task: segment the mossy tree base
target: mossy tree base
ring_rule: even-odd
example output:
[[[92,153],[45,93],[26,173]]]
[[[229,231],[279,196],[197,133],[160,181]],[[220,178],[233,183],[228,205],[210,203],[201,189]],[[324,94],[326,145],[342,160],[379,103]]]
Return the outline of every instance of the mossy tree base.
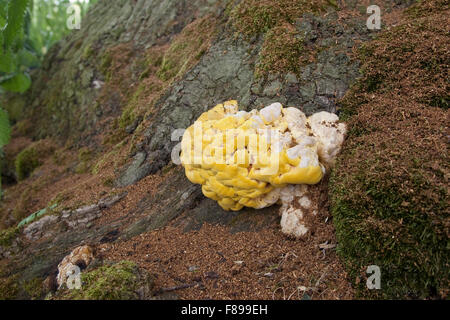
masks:
[[[349,134],[330,181],[331,207],[339,243],[338,252],[346,263],[352,278],[358,285],[361,296],[376,298],[448,298],[450,219],[448,209],[448,177],[449,173],[448,142],[445,132],[448,109],[433,105],[432,95],[444,95],[449,63],[447,51],[448,39],[441,27],[449,15],[448,6],[434,2],[433,14],[420,17],[407,15],[402,24],[383,33],[375,40],[363,47],[358,56],[362,61],[363,78],[341,102],[342,114],[349,126]],[[366,287],[366,268],[370,265],[378,265],[381,269],[381,290],[368,291]],[[430,3],[411,8],[410,12],[430,11]]]

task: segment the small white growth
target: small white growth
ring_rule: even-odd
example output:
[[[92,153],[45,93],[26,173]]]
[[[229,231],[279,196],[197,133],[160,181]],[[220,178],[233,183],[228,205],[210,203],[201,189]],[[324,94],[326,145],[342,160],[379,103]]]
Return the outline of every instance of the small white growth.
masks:
[[[309,135],[306,127],[307,121],[305,114],[298,109],[293,107],[283,108],[284,117],[287,122],[289,131],[290,131],[294,139],[297,143],[301,143],[304,138]]]
[[[95,89],[99,89],[103,87],[104,83],[103,81],[98,80],[94,80],[93,83],[93,85]]]
[[[309,136],[305,136],[299,143],[298,141],[298,145],[304,147],[312,146],[316,144],[316,139],[313,137]]]
[[[298,157],[299,157],[300,153],[302,149],[303,148],[299,145],[297,145],[287,150],[287,154],[290,159],[294,159]]]
[[[238,112],[238,108],[237,104],[225,103],[224,106],[225,112],[228,114],[236,114],[237,110]]]
[[[258,115],[255,115],[251,116],[251,119],[254,120],[252,126],[254,129],[261,128],[261,129],[264,128],[264,122],[260,116]]]
[[[308,228],[302,223],[303,215],[302,211],[299,209],[295,209],[292,207],[286,207],[282,206],[282,217],[280,222],[282,231],[285,234],[299,238],[303,236],[308,232]]]
[[[281,195],[280,199],[282,203],[280,210],[281,219],[280,223],[282,232],[287,235],[298,238],[304,236],[309,230],[304,220],[308,209],[310,209],[312,205],[311,200],[307,197],[308,185],[298,185],[292,186],[292,185],[281,189]],[[294,203],[296,198],[298,198],[297,202],[303,208],[295,208]]]
[[[245,120],[247,120],[249,117],[249,113],[245,111],[240,111],[236,113],[233,116],[239,119],[242,118]]]
[[[297,145],[287,150],[287,156],[292,159],[299,157],[301,159],[299,167],[302,168],[319,164],[324,174],[326,170],[324,166],[331,167],[334,165],[335,159],[340,150],[346,134],[346,124],[338,122],[338,116],[334,114],[326,112],[319,112],[307,118],[304,113],[295,108],[289,107],[282,110],[285,119],[291,136],[295,141]],[[281,220],[280,222],[282,231],[284,234],[298,238],[306,235],[309,230],[304,220],[307,213],[316,216],[318,212],[318,204],[312,202],[307,193],[310,186],[306,185],[290,185],[281,189],[279,201],[282,205],[280,209]],[[313,148],[307,148],[316,144],[317,142],[317,154]],[[308,135],[308,124],[313,136]],[[297,205],[293,206],[295,201],[297,201]],[[267,120],[265,114],[263,119]],[[264,110],[269,108],[270,106],[263,109]]]
[[[259,116],[254,113],[242,113],[242,116],[251,117],[254,121],[253,128],[264,128],[264,124],[271,124],[281,130],[279,135],[265,135],[267,141],[271,146],[271,151],[280,152],[286,148],[287,156],[291,159],[301,158],[298,167],[303,168],[320,165],[323,173],[326,171],[325,166],[332,167],[343,142],[346,131],[346,124],[338,122],[338,116],[328,112],[319,112],[308,118],[301,110],[292,107],[282,108],[281,103],[274,103],[260,110]],[[262,209],[277,202],[282,204],[279,212],[281,216],[281,229],[284,234],[298,238],[306,235],[309,230],[305,220],[307,214],[314,216],[318,213],[318,204],[313,202],[308,196],[309,185],[288,185],[283,188],[277,188],[260,199]],[[283,132],[283,126],[289,131]]]
[[[270,192],[265,195],[260,201],[261,204],[259,208],[263,208],[274,204],[277,203],[280,198],[280,194],[281,190],[280,188],[275,188]]]
[[[336,157],[340,150],[345,137],[346,129],[346,124],[338,122],[338,117],[336,114],[325,112],[323,111],[312,115],[309,119],[309,123],[313,134],[319,139],[318,152],[321,162],[322,162],[329,166],[333,165]]]
[[[298,198],[298,202],[302,207],[306,208],[310,208],[311,204],[311,202],[308,197],[304,196],[299,199]]]
[[[280,190],[280,199],[282,204],[287,204],[291,203],[294,199],[295,189],[296,186],[292,185],[288,185]]]
[[[280,118],[281,114],[282,106],[280,103],[274,103],[260,110],[260,114],[266,123],[271,123]]]
[[[94,257],[93,253],[93,249],[89,246],[85,245],[86,246],[81,246],[76,248],[59,263],[58,268],[58,273],[57,278],[58,288],[65,284],[68,276],[71,270],[75,267],[77,263],[82,262],[86,267],[90,264]]]
[[[268,134],[267,136],[269,137],[268,143],[272,144],[271,145],[271,151],[277,152],[281,152],[281,151],[292,143],[292,135],[288,132],[279,134],[275,134],[271,131],[269,132],[273,135]]]

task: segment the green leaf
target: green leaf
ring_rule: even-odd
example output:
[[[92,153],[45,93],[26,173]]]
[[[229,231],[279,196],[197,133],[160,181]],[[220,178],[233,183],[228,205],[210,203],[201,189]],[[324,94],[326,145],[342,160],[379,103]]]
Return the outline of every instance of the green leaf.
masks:
[[[11,51],[10,52],[9,50],[2,53],[0,53],[0,72],[9,73],[16,71],[16,63],[14,58],[15,58]]]
[[[14,77],[16,75],[14,74],[3,74],[5,75],[0,75],[0,83],[6,82],[5,81],[10,79]]]
[[[7,15],[8,1],[6,0],[0,0],[0,29],[2,29],[5,27],[7,20]]]
[[[29,4],[29,0],[14,0],[9,3],[8,10],[7,25],[4,31],[4,43],[7,48],[13,45],[16,39],[21,37],[23,33],[23,28],[24,20],[27,8]]]
[[[0,148],[1,148],[8,143],[10,139],[11,129],[7,112],[4,110],[0,108]]]
[[[0,53],[3,53],[4,52],[3,45],[4,41],[4,37],[2,32],[0,32]]]
[[[0,86],[4,88],[6,90],[12,92],[22,93],[26,91],[30,86],[31,84],[31,80],[28,74],[26,73],[18,73],[13,77],[7,80],[0,83]]]
[[[3,29],[7,22],[6,18],[4,18],[0,13],[0,29]]]

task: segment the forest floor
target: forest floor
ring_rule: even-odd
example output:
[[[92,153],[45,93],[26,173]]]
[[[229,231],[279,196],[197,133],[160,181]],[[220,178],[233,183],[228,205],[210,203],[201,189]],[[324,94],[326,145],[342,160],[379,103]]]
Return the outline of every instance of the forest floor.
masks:
[[[227,225],[204,223],[199,230],[185,231],[186,217],[182,215],[171,221],[167,226],[138,235],[128,240],[114,241],[116,237],[103,243],[91,244],[95,249],[97,259],[108,261],[132,261],[149,272],[155,278],[155,294],[168,291],[183,299],[353,299],[353,289],[342,264],[335,252],[336,242],[332,220],[328,211],[328,205],[323,203],[314,234],[302,240],[288,239],[280,230],[279,221],[280,217],[273,215],[270,222],[261,229],[237,232]],[[65,200],[65,207],[78,207],[83,204],[94,203],[107,194],[120,194],[127,191],[126,196],[113,206],[103,211],[101,217],[94,221],[93,230],[123,220],[128,213],[136,210],[142,198],[154,192],[162,181],[170,178],[171,173],[150,175],[134,185],[122,188],[106,187],[103,182],[106,176],[92,176],[88,174],[71,174],[49,159],[27,180],[26,184],[42,186],[33,190],[33,203],[26,202],[27,207],[36,210],[45,207],[60,190],[65,190],[58,197]],[[15,186],[6,187],[6,199],[20,197],[21,190]],[[130,220],[121,224],[118,233],[122,233],[137,217],[131,216]],[[13,140],[10,149],[21,140]],[[16,203],[11,201],[11,211]],[[31,244],[38,246],[39,240]],[[71,196],[76,190],[76,197]]]
[[[170,180],[175,185],[174,194],[192,188],[185,180],[182,170],[169,165],[155,174],[151,174],[134,184],[124,187],[115,186],[117,167],[122,167],[126,162],[132,142],[128,138],[117,152],[112,148],[99,152],[100,157],[93,156],[85,160],[81,159],[79,150],[64,147],[42,156],[40,165],[29,178],[12,185],[5,184],[2,212],[6,212],[5,217],[17,216],[16,221],[0,221],[3,227],[12,226],[28,215],[54,203],[62,204],[59,210],[72,210],[95,203],[106,197],[123,195],[120,200],[102,211],[100,217],[79,230],[68,231],[65,236],[68,240],[73,233],[79,233],[82,241],[64,243],[62,256],[67,255],[76,245],[89,244],[94,248],[96,260],[117,262],[124,260],[133,261],[154,277],[154,296],[170,293],[170,298],[195,299],[350,299],[357,297],[354,286],[365,278],[350,279],[336,251],[337,243],[332,215],[329,210],[327,180],[319,186],[323,194],[314,232],[300,240],[289,239],[281,231],[276,208],[268,213],[230,213],[217,221],[205,219],[192,227],[193,210],[196,205],[202,210],[208,209],[212,217],[222,214],[204,198],[192,193],[180,201],[191,201],[181,213],[174,216],[167,214],[169,220],[161,226],[133,234],[132,227],[149,216],[165,216],[164,212],[172,211],[159,196],[170,192]],[[38,252],[45,245],[59,244],[60,238],[45,235],[40,239],[31,241],[22,237],[20,247],[23,255]],[[13,131],[13,139],[5,149],[6,154],[15,155],[33,142]],[[402,10],[395,10],[386,16],[385,24],[395,26],[403,17]],[[100,170],[93,175],[92,170],[102,157],[107,158]],[[7,265],[17,257],[12,256],[1,260],[0,267]],[[363,121],[379,115],[367,113]],[[341,11],[339,15],[351,15],[351,12]],[[387,133],[392,124],[388,123],[385,128]],[[53,262],[62,260],[56,254]],[[184,180],[177,186],[181,176]]]

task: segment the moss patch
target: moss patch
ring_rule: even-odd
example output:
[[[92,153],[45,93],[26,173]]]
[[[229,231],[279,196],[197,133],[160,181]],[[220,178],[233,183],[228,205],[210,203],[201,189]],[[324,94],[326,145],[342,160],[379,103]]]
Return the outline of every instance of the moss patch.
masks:
[[[92,158],[93,160],[93,156],[92,151],[85,147],[79,150],[78,155],[78,163],[75,169],[75,172],[79,174],[84,173],[90,171],[91,163]]]
[[[14,137],[8,145],[4,146],[3,150],[3,154],[0,158],[0,162],[2,179],[2,183],[7,184],[13,184],[17,182],[17,177],[16,173],[15,160],[18,154],[28,146],[31,144],[31,140],[25,137]]]
[[[274,27],[286,23],[292,24],[306,12],[323,12],[328,5],[334,6],[333,2],[322,0],[282,0],[278,1],[270,0],[243,0],[238,6],[231,11],[231,17],[233,25],[240,33],[250,37],[267,32]]]
[[[216,20],[210,16],[205,17],[197,20],[185,27],[182,31],[172,42],[169,48],[162,58],[160,67],[156,74],[162,81],[172,81],[179,78],[194,65],[197,63],[200,58],[206,51],[209,47],[211,40],[214,35],[215,31]]]
[[[428,17],[412,19],[409,24],[403,24],[383,33],[375,40],[360,49],[359,56],[364,63],[362,67],[364,78],[360,83],[361,89],[368,92],[391,93],[402,95],[409,95],[410,99],[427,105],[448,108],[450,86],[447,77],[443,76],[447,73],[450,60],[448,53],[449,42],[447,33],[437,22],[444,23],[443,17],[439,14],[435,14],[436,22]]]
[[[35,148],[31,147],[20,152],[16,158],[15,163],[16,173],[18,180],[22,180],[28,177],[32,172],[36,168],[41,164],[39,160],[38,152]]]
[[[237,30],[237,34],[242,34],[249,39],[264,33],[264,42],[261,50],[257,73],[260,76],[267,73],[287,73],[291,72],[298,75],[302,64],[303,56],[305,52],[301,35],[296,29],[295,25],[305,12],[318,13],[324,13],[328,7],[337,7],[334,1],[317,0],[313,1],[300,0],[283,0],[279,1],[269,0],[243,0],[240,4],[233,9],[230,14],[233,27]]]
[[[14,239],[15,239],[19,231],[19,228],[15,227],[12,227],[4,230],[0,230],[0,246],[7,247],[11,245],[13,240]]]
[[[34,143],[27,147],[18,154],[15,160],[15,166],[17,179],[20,180],[26,179],[34,170],[42,164],[42,160],[46,158],[50,154],[54,151],[54,147],[49,140],[41,140]]]
[[[21,300],[30,299],[34,300],[43,299],[46,293],[42,278],[35,278],[31,280],[23,281],[19,280],[19,275],[16,274],[5,278],[0,278],[0,300]]]
[[[17,298],[19,294],[19,285],[17,281],[17,277],[12,276],[14,277],[4,278],[0,278],[0,300],[12,300],[17,299]]]
[[[0,98],[0,102],[3,107],[8,113],[9,120],[13,123],[21,121],[24,117],[24,112],[26,109],[26,101],[24,98],[24,96],[10,93],[2,93],[2,95]]]
[[[113,89],[120,92],[120,98],[124,105],[120,116],[111,121],[109,132],[104,136],[103,145],[115,145],[143,127],[139,126],[144,119],[150,119],[154,111],[153,106],[170,84],[179,79],[198,62],[203,54],[207,51],[216,32],[217,19],[211,14],[189,23],[179,34],[175,35],[170,44],[152,46],[143,56],[134,57],[130,49],[119,46],[109,50],[105,53],[102,64],[103,71],[107,76],[107,84],[100,98],[101,104],[107,103],[111,93],[106,91]],[[98,172],[98,167],[94,170]],[[134,60],[130,60],[131,56]]]
[[[143,275],[135,263],[127,261],[123,261],[109,266],[103,266],[95,270],[82,274],[82,289],[67,290],[59,297],[64,299],[87,300],[125,300],[138,299],[139,297],[137,290],[142,287],[152,287],[152,280],[147,274]]]
[[[260,61],[257,67],[257,74],[261,75],[267,72],[279,72],[283,73],[287,72],[291,72],[299,75],[301,67],[300,58],[304,50],[303,40],[293,26],[288,23],[286,23],[280,26],[276,26],[266,33],[261,53],[260,54]]]
[[[448,298],[449,269],[448,250],[450,246],[450,220],[448,208],[448,177],[450,173],[446,131],[448,112],[445,108],[433,106],[430,102],[431,94],[445,94],[449,61],[446,49],[450,43],[441,27],[449,14],[448,10],[418,19],[408,18],[400,25],[382,34],[359,52],[359,57],[362,61],[363,77],[341,102],[342,112],[349,126],[349,134],[330,180],[330,190],[331,206],[339,244],[337,250],[346,263],[350,275],[362,296],[374,298]],[[367,290],[365,269],[370,265],[378,265],[381,269],[381,290]]]
[[[46,291],[43,284],[43,279],[39,278],[34,278],[34,279],[27,281],[24,282],[22,286],[29,299],[33,300],[37,300],[42,299],[45,297]]]
[[[19,198],[15,204],[12,214],[15,219],[17,222],[21,220],[30,214],[28,206],[33,196],[34,192],[31,187],[28,187],[21,193]],[[5,215],[6,219],[7,215]]]
[[[25,119],[16,123],[14,127],[13,128],[13,136],[25,136],[29,135],[32,131],[33,124],[32,123],[29,119]]]
[[[449,4],[448,0],[436,0],[430,1],[420,0],[416,0],[419,4],[411,7],[406,10],[406,14],[410,17],[415,19],[416,18],[425,17],[431,14],[435,14],[439,11],[448,9]]]

